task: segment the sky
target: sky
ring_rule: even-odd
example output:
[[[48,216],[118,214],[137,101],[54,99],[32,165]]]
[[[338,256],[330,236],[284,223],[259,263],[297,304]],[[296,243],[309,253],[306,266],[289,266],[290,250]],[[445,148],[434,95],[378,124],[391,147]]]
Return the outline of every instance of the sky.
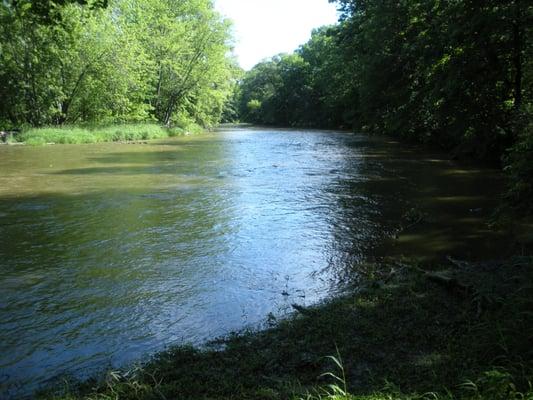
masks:
[[[242,69],[248,70],[263,59],[281,53],[290,53],[310,39],[312,29],[325,25],[333,24],[337,22],[336,4],[331,4],[326,0],[215,0],[215,7],[223,15],[231,19],[234,23],[235,51]]]

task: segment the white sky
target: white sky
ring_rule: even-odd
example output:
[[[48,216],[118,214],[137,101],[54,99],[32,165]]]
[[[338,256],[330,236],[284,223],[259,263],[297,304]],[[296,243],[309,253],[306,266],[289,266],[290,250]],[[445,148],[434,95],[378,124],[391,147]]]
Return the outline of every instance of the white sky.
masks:
[[[235,51],[242,69],[249,70],[257,63],[263,59],[283,52],[288,53],[293,51],[300,45],[305,43],[310,37],[312,29],[325,25],[333,24],[337,22],[336,4],[331,4],[326,0],[215,0],[215,7],[220,13],[234,21]]]

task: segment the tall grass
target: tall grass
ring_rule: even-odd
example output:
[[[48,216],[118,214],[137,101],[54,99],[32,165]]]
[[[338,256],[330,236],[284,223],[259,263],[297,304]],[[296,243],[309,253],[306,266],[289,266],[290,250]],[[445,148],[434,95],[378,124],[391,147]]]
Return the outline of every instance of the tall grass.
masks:
[[[30,128],[17,136],[17,141],[25,143],[29,145],[42,145],[50,143],[59,144],[80,144],[104,142],[139,141],[143,140],[160,139],[191,133],[197,133],[202,130],[200,127],[193,125],[182,127],[165,128],[155,124],[125,124],[103,127],[94,126],[86,127],[69,126],[57,127]]]
[[[323,377],[325,376],[333,378],[334,383],[330,384],[325,387],[319,388],[316,392],[316,394],[307,394],[306,398],[301,398],[298,400],[350,400],[355,399],[348,391],[347,387],[346,374],[338,348],[337,349],[337,356],[328,356],[327,358],[333,361],[340,372],[340,376],[339,376],[332,372],[327,372],[320,375]]]
[[[405,394],[394,384],[387,382],[384,388],[378,392],[372,394],[356,396],[348,393],[346,375],[343,364],[337,349],[337,357],[331,356],[326,357],[333,361],[340,372],[340,376],[332,372],[327,372],[321,375],[333,378],[333,383],[316,389],[313,394],[309,393],[304,397],[300,397],[296,400],[460,400],[533,400],[533,386],[529,381],[529,389],[523,392],[517,389],[512,375],[504,370],[496,368],[483,372],[476,381],[468,380],[458,386],[460,396],[454,396],[449,390],[444,393],[430,392],[419,394]]]

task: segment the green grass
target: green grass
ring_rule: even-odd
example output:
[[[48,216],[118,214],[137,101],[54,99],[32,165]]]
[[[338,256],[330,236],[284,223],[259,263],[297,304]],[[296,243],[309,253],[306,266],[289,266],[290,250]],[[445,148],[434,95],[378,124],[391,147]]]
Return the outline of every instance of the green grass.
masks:
[[[353,288],[344,295],[310,308],[296,307],[297,312],[266,330],[245,332],[212,342],[204,348],[178,347],[159,354],[144,365],[128,372],[110,372],[103,376],[66,389],[62,384],[55,395],[48,393],[44,398],[57,399],[319,399],[329,400],[342,399],[383,400],[387,399],[478,400],[533,400],[533,295],[533,258],[523,258],[497,263],[453,263],[436,266],[423,266],[400,260],[358,266]],[[439,270],[438,276],[451,277],[461,285],[437,282],[427,270]]]
[[[191,133],[198,133],[203,129],[198,126],[192,124],[185,127],[179,127],[167,128],[154,124],[124,124],[104,127],[78,127],[74,126],[54,127],[32,128],[26,130],[17,136],[17,141],[25,143],[29,145],[42,145],[50,143],[59,144],[80,144],[104,142],[140,141],[156,139],[161,139]]]

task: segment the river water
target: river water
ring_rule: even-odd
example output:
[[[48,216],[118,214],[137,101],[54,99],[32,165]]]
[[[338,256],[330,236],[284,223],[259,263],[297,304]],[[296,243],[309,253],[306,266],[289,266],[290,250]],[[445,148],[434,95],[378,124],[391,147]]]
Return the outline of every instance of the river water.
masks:
[[[383,139],[339,132],[242,128],[225,128],[209,134],[136,144],[61,145],[41,147],[1,146],[0,155],[0,398],[23,394],[64,377],[83,378],[100,370],[125,366],[172,345],[187,343],[199,344],[220,335],[265,323],[268,316],[280,316],[291,310],[291,304],[310,305],[341,288],[346,268],[374,256],[404,254],[427,258],[451,255],[462,257],[497,254],[494,243],[501,239],[482,222],[495,205],[500,180],[494,171],[460,167],[441,156]],[[424,215],[423,222],[401,232],[397,230],[403,214],[414,209],[416,215]]]

